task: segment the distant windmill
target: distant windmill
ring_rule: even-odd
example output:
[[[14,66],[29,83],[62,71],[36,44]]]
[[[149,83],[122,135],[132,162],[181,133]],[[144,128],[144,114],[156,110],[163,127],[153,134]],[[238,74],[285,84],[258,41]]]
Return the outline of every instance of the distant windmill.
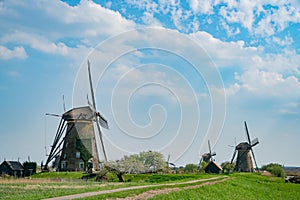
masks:
[[[215,152],[211,152],[211,149],[210,142],[208,139],[208,143],[209,151],[208,153],[204,153],[201,158],[200,163],[200,165],[202,161],[205,161],[206,163],[210,163],[208,162],[213,161],[213,156],[217,155],[216,154]]]
[[[74,108],[64,113],[62,116],[54,114],[46,114],[48,115],[59,116],[61,119],[49,154],[46,162],[42,169],[49,170],[48,165],[54,158],[57,165],[58,170],[63,171],[83,171],[90,169],[99,170],[99,158],[94,125],[96,125],[100,140],[103,159],[107,162],[107,158],[103,142],[102,133],[100,127],[100,125],[108,130],[108,125],[107,121],[100,113],[96,111],[96,106],[90,69],[90,64],[88,61],[88,71],[90,88],[92,99],[92,104],[88,102],[88,106]]]
[[[175,164],[174,164],[169,161],[170,159],[170,155],[169,153],[168,158],[166,162],[167,166],[170,167],[170,165],[174,167],[175,167]]]
[[[199,168],[202,167],[202,161],[205,161],[207,164],[204,168],[205,173],[220,173],[222,169],[221,165],[220,167],[214,160],[213,157],[214,155],[215,157],[216,153],[211,151],[211,147],[209,139],[208,142],[209,152],[203,154],[199,164]]]
[[[244,122],[247,138],[248,142],[243,142],[239,144],[235,147],[235,150],[233,156],[231,160],[231,164],[232,164],[237,152],[238,152],[238,154],[236,160],[235,171],[244,172],[253,172],[254,170],[250,152],[251,151],[253,159],[255,163],[256,170],[258,171],[258,168],[255,157],[252,147],[256,146],[259,143],[258,138],[255,138],[255,139],[251,141],[246,121]]]

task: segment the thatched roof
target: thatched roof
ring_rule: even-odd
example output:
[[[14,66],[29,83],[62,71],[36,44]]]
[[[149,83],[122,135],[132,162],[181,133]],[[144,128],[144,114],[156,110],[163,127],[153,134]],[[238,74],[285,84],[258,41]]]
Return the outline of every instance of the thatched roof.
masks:
[[[62,118],[67,121],[78,120],[82,120],[91,121],[95,119],[94,113],[90,107],[91,106],[84,106],[86,107],[82,107],[74,108],[68,111],[63,114]]]
[[[22,164],[20,162],[16,161],[2,161],[4,162],[0,165],[7,165],[11,170],[15,171],[20,170],[24,170],[24,168]]]

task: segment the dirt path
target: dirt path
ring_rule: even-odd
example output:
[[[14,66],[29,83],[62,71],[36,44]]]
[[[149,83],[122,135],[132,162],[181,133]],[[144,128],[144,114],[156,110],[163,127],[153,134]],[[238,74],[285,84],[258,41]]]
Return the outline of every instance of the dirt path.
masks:
[[[203,184],[192,186],[183,187],[182,189],[184,189],[196,187],[200,187],[204,185],[208,185],[217,183],[222,182],[228,180],[228,177],[212,177],[214,178],[195,180],[189,181],[164,184],[149,185],[137,186],[133,186],[129,187],[106,190],[101,191],[89,192],[84,193],[65,196],[57,197],[46,199],[44,200],[65,200],[83,198],[93,196],[118,192],[137,189],[147,188],[163,186],[172,186],[177,185],[190,184],[200,182],[204,182]],[[158,194],[162,194],[167,193],[172,191],[181,190],[178,188],[165,188],[167,189],[154,190],[150,190],[139,195],[134,196],[125,198],[126,199],[130,200],[135,199],[144,199],[149,198]],[[217,179],[221,179],[216,181],[210,182],[205,182],[208,181],[216,180]]]

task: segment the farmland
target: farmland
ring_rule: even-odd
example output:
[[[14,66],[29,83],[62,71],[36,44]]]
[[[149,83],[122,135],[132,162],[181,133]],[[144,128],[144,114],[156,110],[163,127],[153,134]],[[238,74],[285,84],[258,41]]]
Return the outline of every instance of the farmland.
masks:
[[[83,193],[93,192],[97,191],[94,196],[88,197],[82,196],[86,199],[97,199],[133,197],[157,199],[245,199],[245,197],[248,199],[300,199],[300,185],[296,184],[284,183],[282,178],[264,176],[257,174],[253,174],[239,173],[228,175],[188,174],[150,174],[128,175],[124,175],[125,183],[118,183],[112,176],[112,182],[106,182],[84,181],[78,178],[83,174],[75,173],[60,173],[38,174],[29,179],[22,179],[4,178],[0,179],[0,199],[41,199]]]

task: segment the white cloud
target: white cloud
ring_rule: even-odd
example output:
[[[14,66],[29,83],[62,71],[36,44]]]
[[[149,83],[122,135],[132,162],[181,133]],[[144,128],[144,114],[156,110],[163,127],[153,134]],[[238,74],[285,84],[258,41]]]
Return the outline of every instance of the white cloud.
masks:
[[[194,13],[208,14],[212,14],[214,13],[213,10],[214,0],[198,1],[200,0],[190,0],[190,6],[192,9]]]
[[[27,45],[34,49],[38,50],[45,53],[61,55],[65,55],[74,56],[75,59],[79,54],[77,53],[81,53],[83,55],[87,55],[87,54],[91,49],[88,48],[81,45],[79,45],[73,48],[69,47],[65,44],[61,42],[55,43],[50,41],[46,38],[43,36],[33,34],[29,34],[24,32],[16,32],[16,33],[4,36],[0,40],[3,43],[11,43],[11,42],[24,45]],[[24,51],[23,47],[21,49],[17,49],[17,51],[21,53],[15,55],[23,55],[22,52]]]
[[[59,21],[63,21],[67,26],[71,26],[75,25],[77,30],[82,27],[84,31],[80,33],[89,33],[93,31],[86,31],[87,30],[92,30],[98,35],[114,35],[121,32],[129,30],[135,27],[135,23],[122,17],[120,13],[118,12],[107,9],[98,4],[94,3],[93,1],[83,0],[78,5],[73,7],[65,5],[61,5],[65,3],[56,4],[54,3],[50,6],[46,8],[46,12],[51,16],[56,18]]]
[[[14,47],[14,49],[12,49],[12,50],[0,45],[0,59],[5,60],[16,58],[22,59],[26,59],[27,57],[26,51],[25,50],[22,46]]]
[[[35,1],[23,3],[12,1],[5,2],[5,6],[3,6],[0,21],[1,25],[4,26],[0,35],[0,42],[3,44],[11,42],[18,44],[24,44],[45,53],[76,56],[75,58],[82,53],[83,57],[90,50],[90,46],[94,46],[104,39],[109,36],[115,35],[134,28],[135,26],[134,22],[126,19],[118,12],[107,9],[91,1],[83,0],[78,5],[73,7],[61,1]],[[64,41],[74,40],[72,47]],[[82,41],[85,41],[86,48],[83,44]]]
[[[300,83],[298,79],[294,76],[289,76],[284,78],[282,74],[270,71],[266,71],[255,69],[249,69],[241,75],[236,74],[235,78],[240,82],[242,87],[253,93],[266,96],[271,96],[287,98],[296,97],[300,98]]]
[[[259,34],[264,36],[268,36],[272,35],[277,32],[285,29],[291,21],[292,22],[296,23],[300,22],[300,14],[299,3],[292,1],[288,2],[284,1],[278,1],[274,0],[268,1],[258,1],[260,0],[244,1],[226,0],[218,3],[225,3],[225,6],[222,6],[219,13],[229,24],[238,23],[249,31],[250,34]]]
[[[289,36],[286,36],[282,39],[274,36],[271,38],[272,42],[275,42],[273,43],[277,44],[281,46],[286,46],[290,45],[294,42],[293,38]]]
[[[258,47],[246,47],[244,41],[240,40],[235,42],[224,42],[218,39],[213,37],[213,36],[206,32],[197,32],[190,35],[195,38],[198,43],[206,50],[218,67],[231,67],[235,66],[246,67],[251,66],[253,63],[252,59],[255,55],[259,55],[261,51]]]
[[[145,24],[151,26],[162,26],[160,22],[155,18],[153,13],[145,12],[144,13],[143,17],[142,15],[142,20],[144,23]]]

